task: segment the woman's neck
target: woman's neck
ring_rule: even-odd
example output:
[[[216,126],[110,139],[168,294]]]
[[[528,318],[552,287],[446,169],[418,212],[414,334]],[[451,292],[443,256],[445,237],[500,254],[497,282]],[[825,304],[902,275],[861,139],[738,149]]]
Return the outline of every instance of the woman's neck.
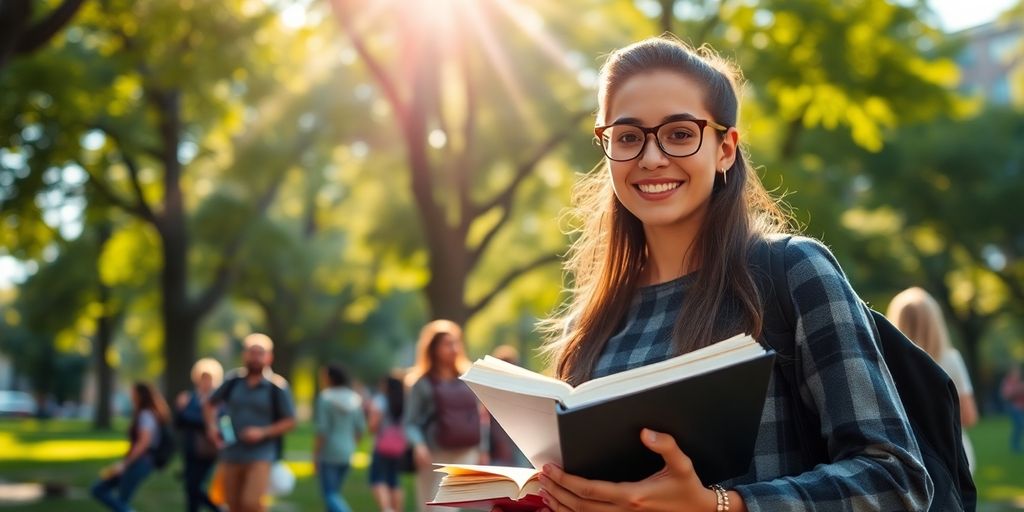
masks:
[[[455,378],[458,376],[458,372],[454,368],[448,367],[436,367],[431,373],[435,379],[442,380],[450,380]]]
[[[667,282],[697,270],[699,264],[696,260],[693,249],[696,236],[696,230],[678,226],[644,226],[647,256],[640,285],[651,285]]]

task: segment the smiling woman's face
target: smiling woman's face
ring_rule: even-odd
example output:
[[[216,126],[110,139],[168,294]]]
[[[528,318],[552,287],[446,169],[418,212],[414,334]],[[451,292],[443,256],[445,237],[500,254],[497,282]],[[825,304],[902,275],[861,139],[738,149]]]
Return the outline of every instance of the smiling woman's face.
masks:
[[[661,151],[653,135],[648,136],[639,158],[624,162],[608,161],[614,191],[620,202],[647,227],[691,226],[696,227],[702,224],[714,183],[716,170],[724,163],[720,139],[713,128],[705,127],[701,147],[695,154],[685,157],[671,157]],[[645,127],[654,127],[664,122],[666,117],[687,114],[697,119],[716,121],[704,105],[704,90],[699,84],[680,73],[659,70],[636,75],[626,80],[610,99],[605,123],[610,125],[628,118],[630,123]]]

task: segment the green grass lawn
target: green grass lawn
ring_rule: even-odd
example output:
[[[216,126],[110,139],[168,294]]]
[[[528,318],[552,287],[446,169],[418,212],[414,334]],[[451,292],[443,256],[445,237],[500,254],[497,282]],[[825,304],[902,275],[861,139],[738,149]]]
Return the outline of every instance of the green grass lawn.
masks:
[[[68,498],[48,499],[26,504],[6,504],[0,496],[0,511],[42,512],[71,511],[80,512],[101,511],[105,509],[94,502],[88,494],[89,487],[96,480],[101,469],[122,455],[128,447],[124,439],[125,423],[120,423],[115,432],[92,432],[86,422],[70,421],[4,421],[0,422],[0,482],[57,482],[71,486]],[[312,435],[308,423],[288,437],[286,444],[287,459],[298,479],[293,494],[274,502],[271,511],[322,511],[322,502],[314,479],[310,455],[312,448]],[[136,494],[133,505],[138,512],[184,510],[184,497],[180,479],[180,461],[175,461],[171,466],[149,478]],[[376,507],[368,485],[368,438],[361,448],[363,455],[355,457],[353,470],[346,479],[343,494],[355,512],[374,511]],[[411,501],[413,485],[411,475],[402,477],[407,497],[407,510],[413,510]]]
[[[123,454],[127,446],[123,435],[124,423],[116,432],[90,432],[87,423],[72,421],[37,422],[0,420],[0,480],[11,482],[58,482],[71,487],[67,498],[48,499],[26,504],[5,504],[0,496],[0,510],[25,512],[60,511],[90,512],[104,510],[88,497],[88,488],[97,477],[99,470]],[[1024,510],[1024,454],[1012,454],[1008,448],[1009,421],[1004,417],[987,418],[969,433],[975,446],[979,467],[975,475],[984,512],[1006,512]],[[322,503],[316,488],[309,459],[312,443],[312,435],[307,424],[288,437],[286,449],[290,463],[298,478],[296,489],[291,495],[276,502],[271,510],[282,512],[322,510]],[[134,500],[136,510],[143,512],[185,509],[178,473],[181,467],[176,463],[145,482]],[[366,441],[361,456],[355,457],[353,470],[347,479],[343,492],[355,512],[368,512],[376,510],[367,482]],[[407,492],[407,510],[412,510],[412,480],[407,475],[403,481]]]

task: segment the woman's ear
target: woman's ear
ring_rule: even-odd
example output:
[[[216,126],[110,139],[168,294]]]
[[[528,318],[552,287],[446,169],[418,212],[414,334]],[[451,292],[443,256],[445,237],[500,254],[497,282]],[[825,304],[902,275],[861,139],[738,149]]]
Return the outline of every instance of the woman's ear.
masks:
[[[737,156],[739,139],[739,131],[734,127],[730,127],[723,136],[718,148],[718,152],[717,169],[730,169],[735,162]]]

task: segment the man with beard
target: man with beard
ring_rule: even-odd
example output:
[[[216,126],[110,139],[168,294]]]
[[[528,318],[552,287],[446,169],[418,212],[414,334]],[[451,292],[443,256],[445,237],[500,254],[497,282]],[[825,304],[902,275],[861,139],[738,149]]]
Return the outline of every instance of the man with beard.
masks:
[[[268,491],[271,465],[280,457],[280,438],[295,427],[294,407],[284,379],[269,370],[273,357],[273,342],[266,335],[255,333],[243,339],[243,357],[244,367],[234,372],[212,395],[204,407],[208,436],[221,448],[220,459],[222,465],[224,489],[228,506],[232,512],[263,512],[263,497]],[[224,418],[217,418],[216,409],[222,403],[226,413]]]

